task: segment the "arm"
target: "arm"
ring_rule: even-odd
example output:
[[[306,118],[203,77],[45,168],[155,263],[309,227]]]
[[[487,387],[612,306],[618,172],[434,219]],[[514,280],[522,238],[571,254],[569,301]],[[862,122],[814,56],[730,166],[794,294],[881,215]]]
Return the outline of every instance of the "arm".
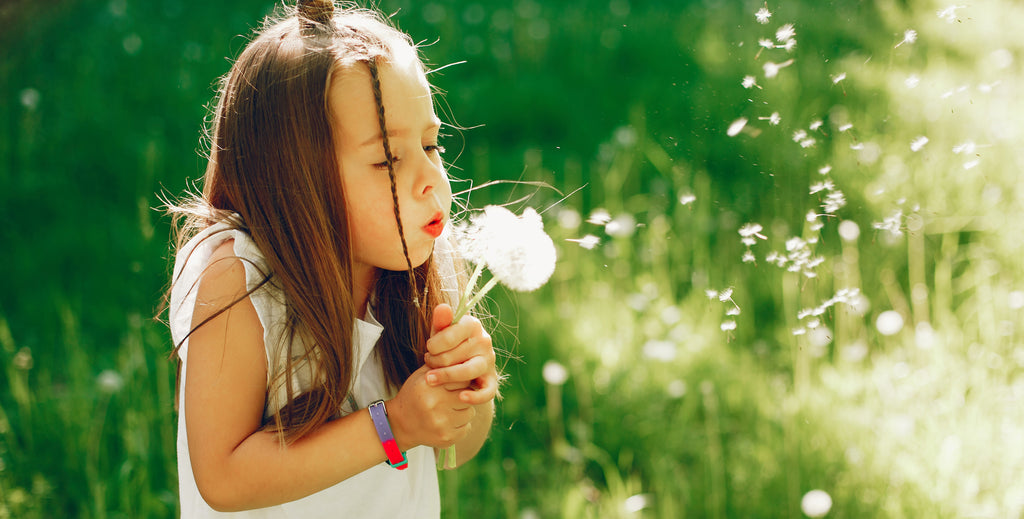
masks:
[[[285,447],[275,432],[259,431],[265,402],[267,371],[261,325],[252,302],[246,297],[196,330],[190,337],[185,378],[185,413],[187,437],[194,476],[202,497],[214,508],[223,512],[275,505],[308,496],[383,462],[386,458],[369,415],[365,409],[329,423]],[[441,447],[460,441],[470,431],[464,426],[473,418],[470,406],[458,400],[458,394],[425,383],[426,366],[413,374],[392,401],[388,402],[390,420],[399,444],[406,450],[418,445]],[[193,319],[193,327],[246,293],[244,266],[233,254],[230,240],[215,251],[210,266],[199,287]]]

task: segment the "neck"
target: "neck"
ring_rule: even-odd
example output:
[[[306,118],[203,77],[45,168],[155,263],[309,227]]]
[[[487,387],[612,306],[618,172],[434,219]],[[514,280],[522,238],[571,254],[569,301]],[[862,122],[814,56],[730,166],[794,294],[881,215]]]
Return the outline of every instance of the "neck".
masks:
[[[360,319],[365,319],[369,296],[373,286],[375,285],[377,277],[377,271],[376,267],[364,265],[354,265],[353,272],[352,298],[356,315]]]

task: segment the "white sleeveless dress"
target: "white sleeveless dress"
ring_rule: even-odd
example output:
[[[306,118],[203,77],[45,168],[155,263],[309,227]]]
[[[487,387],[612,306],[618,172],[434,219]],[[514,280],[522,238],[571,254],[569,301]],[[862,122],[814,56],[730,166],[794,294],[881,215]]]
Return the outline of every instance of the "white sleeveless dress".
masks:
[[[440,516],[440,502],[434,450],[421,446],[408,451],[409,469],[400,471],[382,463],[331,487],[302,499],[277,506],[232,513],[217,512],[208,506],[198,491],[191,467],[186,432],[184,387],[189,344],[187,339],[178,351],[182,363],[177,438],[180,505],[182,518],[288,518],[301,519],[328,518],[436,518]],[[268,270],[263,256],[249,235],[220,222],[198,234],[178,252],[175,264],[169,318],[174,345],[189,333],[199,280],[214,250],[225,241],[233,239],[234,254],[243,260],[248,290],[258,285]],[[368,312],[366,320],[356,320],[353,337],[354,377],[350,399],[343,414],[366,407],[375,400],[393,398],[387,391],[376,344],[384,328]],[[268,369],[268,398],[265,418],[270,418],[284,403],[286,392],[282,384],[269,389],[271,375],[283,368],[283,361],[288,354],[285,327],[286,308],[282,291],[271,281],[249,296],[263,327]],[[299,366],[292,376],[295,394],[309,389],[310,371]],[[292,346],[301,352],[301,343]]]

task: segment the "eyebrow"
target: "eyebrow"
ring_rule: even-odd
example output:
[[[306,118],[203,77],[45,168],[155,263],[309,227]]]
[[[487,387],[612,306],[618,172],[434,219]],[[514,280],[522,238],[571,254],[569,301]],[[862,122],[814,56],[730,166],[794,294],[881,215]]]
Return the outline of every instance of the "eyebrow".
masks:
[[[382,135],[378,132],[377,134],[358,145],[361,148],[380,142],[382,139]],[[408,129],[396,129],[388,132],[388,137],[400,137],[408,133]],[[442,124],[439,119],[436,119],[423,130],[427,131],[440,128]]]

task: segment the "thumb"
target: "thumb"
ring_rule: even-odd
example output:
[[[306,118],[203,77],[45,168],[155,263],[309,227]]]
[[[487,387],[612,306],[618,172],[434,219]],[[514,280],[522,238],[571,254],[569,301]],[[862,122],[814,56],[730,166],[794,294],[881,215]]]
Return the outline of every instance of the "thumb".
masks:
[[[430,335],[432,336],[451,325],[454,316],[454,312],[450,305],[443,303],[435,307],[432,315],[431,324],[431,330]]]

